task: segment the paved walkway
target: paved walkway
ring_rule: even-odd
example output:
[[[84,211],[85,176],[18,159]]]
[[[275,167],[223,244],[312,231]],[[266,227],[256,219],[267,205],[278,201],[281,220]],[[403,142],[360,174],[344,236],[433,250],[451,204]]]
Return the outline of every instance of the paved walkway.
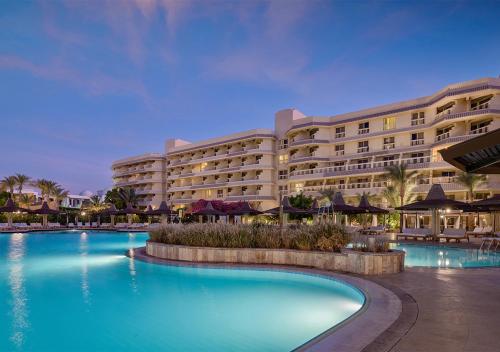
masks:
[[[394,330],[399,330],[399,336],[395,339],[390,333],[380,337],[379,344],[373,344],[365,351],[424,352],[430,351],[449,352],[496,352],[500,351],[500,268],[482,269],[426,269],[408,268],[404,273],[377,277],[369,279],[389,288],[399,288],[407,293],[403,299],[407,301],[406,308],[406,314],[401,315],[401,321],[394,326]]]

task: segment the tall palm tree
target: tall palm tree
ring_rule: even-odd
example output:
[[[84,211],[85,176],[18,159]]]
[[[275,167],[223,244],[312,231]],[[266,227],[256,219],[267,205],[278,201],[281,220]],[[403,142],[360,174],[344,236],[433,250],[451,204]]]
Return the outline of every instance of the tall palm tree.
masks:
[[[399,202],[400,206],[406,205],[405,201],[407,196],[411,191],[411,186],[410,181],[417,176],[417,171],[407,171],[407,164],[401,164],[399,165],[392,165],[385,168],[386,172],[385,175],[392,184],[397,191],[399,196]],[[403,227],[403,218],[404,217],[400,216],[400,231]]]
[[[126,205],[129,204],[133,206],[135,206],[138,200],[138,198],[136,194],[134,189],[130,187],[127,187],[119,189],[119,195],[121,199]]]
[[[54,200],[57,205],[58,207],[60,203],[69,193],[67,190],[65,190],[60,186],[56,184],[50,190],[49,194]]]
[[[57,186],[56,182],[44,179],[39,179],[34,182],[34,186],[38,188],[44,201],[48,201],[51,194],[52,192],[53,194]]]
[[[4,177],[0,182],[1,188],[2,188],[8,191],[10,195],[10,198],[13,198],[15,186],[16,186],[16,177],[14,176],[6,176],[8,177]]]
[[[16,179],[18,194],[20,198],[22,191],[25,185],[29,184],[29,183],[31,179],[29,176],[22,174],[17,173],[14,177]]]
[[[464,172],[457,177],[457,182],[463,185],[467,190],[467,196],[469,201],[473,201],[476,190],[479,186],[485,183],[487,179],[485,175],[476,174]]]
[[[24,207],[28,207],[32,204],[33,204],[35,200],[33,195],[31,194],[21,194],[19,198],[19,204]]]

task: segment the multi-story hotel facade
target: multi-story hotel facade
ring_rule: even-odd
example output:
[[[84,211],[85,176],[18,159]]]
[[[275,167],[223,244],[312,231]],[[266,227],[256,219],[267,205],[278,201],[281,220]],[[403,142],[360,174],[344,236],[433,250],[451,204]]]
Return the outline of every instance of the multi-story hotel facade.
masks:
[[[177,139],[166,140],[164,154],[149,154],[120,160],[112,164],[114,186],[133,186],[143,197],[139,206],[158,205],[163,199],[176,208],[183,207],[200,199],[232,201],[248,200],[262,210],[277,206],[280,195],[302,192],[316,197],[321,190],[332,188],[342,191],[347,201],[354,202],[363,191],[379,196],[386,187],[385,168],[391,165],[406,164],[409,170],[417,170],[413,191],[423,197],[434,183],[441,184],[448,196],[461,200],[466,199],[467,189],[456,180],[459,171],[440,157],[439,150],[481,134],[500,128],[500,78],[488,78],[450,85],[430,96],[345,114],[326,117],[307,116],[295,109],[286,109],[275,113],[275,130],[258,129],[193,143]],[[490,175],[485,183],[478,187],[477,192],[483,196],[500,193],[500,175]]]

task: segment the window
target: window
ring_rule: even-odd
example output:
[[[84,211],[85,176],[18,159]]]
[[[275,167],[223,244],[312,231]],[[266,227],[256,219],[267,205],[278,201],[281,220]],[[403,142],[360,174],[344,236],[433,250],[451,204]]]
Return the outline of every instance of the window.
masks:
[[[288,177],[288,170],[279,170],[279,178],[280,180],[285,179],[289,178]]]
[[[368,141],[361,141],[359,142],[358,143],[358,153],[362,153],[370,151],[369,150]]]
[[[286,185],[281,185],[283,186],[279,186],[279,194],[282,195],[286,195],[288,192],[288,186]]]
[[[411,122],[411,126],[414,126],[421,125],[425,124],[425,112],[414,112],[416,113],[412,113]]]
[[[339,144],[341,145],[335,145],[335,155],[338,156],[344,155],[344,144]]]
[[[280,142],[279,149],[284,149],[288,148],[288,139],[281,139]]]
[[[340,126],[342,127],[336,127],[335,132],[335,138],[341,138],[345,137],[345,126]]]
[[[491,122],[491,120],[484,120],[486,121],[475,122],[471,123],[470,135],[471,134],[477,134],[484,133],[488,132],[488,126]]]
[[[489,102],[493,96],[494,95],[490,95],[488,96],[482,97],[475,99],[471,101],[471,109],[472,111],[486,109],[489,107]]]
[[[395,137],[393,136],[389,137],[385,137],[384,140],[383,148],[384,150],[393,149],[395,148]]]
[[[288,154],[280,154],[279,157],[279,164],[286,164],[288,161]]]
[[[441,129],[437,129],[436,134],[436,141],[439,141],[444,140],[450,137],[450,131],[452,130],[453,126],[448,126],[446,127]]]
[[[412,133],[411,136],[411,146],[422,145],[424,144],[424,133],[422,132],[418,132],[416,133]]]
[[[365,134],[369,133],[369,122],[362,122],[364,123],[360,123],[358,127],[358,134]]]
[[[437,115],[443,115],[450,114],[451,112],[451,110],[455,104],[455,102],[451,102],[437,108],[436,111]]]
[[[390,130],[395,128],[396,126],[396,121],[395,117],[387,117],[383,119],[383,130]]]
[[[223,198],[223,191],[222,189],[218,189],[217,192],[217,198]]]
[[[441,174],[442,177],[454,177],[456,175],[455,171],[443,171]]]
[[[343,161],[339,162],[334,162],[334,171],[344,171],[345,169],[345,162]]]

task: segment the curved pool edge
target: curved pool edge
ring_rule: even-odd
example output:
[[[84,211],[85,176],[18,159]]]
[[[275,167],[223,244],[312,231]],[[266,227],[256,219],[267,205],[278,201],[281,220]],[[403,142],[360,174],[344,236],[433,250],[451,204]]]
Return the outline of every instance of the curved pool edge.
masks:
[[[359,352],[369,345],[390,328],[399,318],[403,309],[402,302],[394,292],[374,282],[361,277],[317,269],[284,265],[241,264],[211,263],[192,262],[168,260],[150,256],[146,254],[145,247],[139,247],[131,251],[127,251],[126,255],[147,263],[175,266],[207,268],[260,270],[281,271],[322,277],[335,280],[346,284],[362,292],[365,297],[365,301],[361,309],[348,318],[294,349],[296,351],[323,351],[350,352]]]

